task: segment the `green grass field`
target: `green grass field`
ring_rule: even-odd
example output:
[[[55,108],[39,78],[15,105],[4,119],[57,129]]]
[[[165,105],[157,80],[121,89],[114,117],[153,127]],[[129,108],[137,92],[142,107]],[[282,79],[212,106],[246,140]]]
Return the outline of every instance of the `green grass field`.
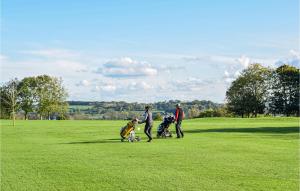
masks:
[[[147,143],[144,134],[138,132],[142,137],[142,141],[137,143],[119,142],[119,130],[121,126],[125,125],[126,121],[17,121],[17,127],[12,127],[10,121],[1,121],[1,191],[17,191],[21,190],[34,191],[71,190],[69,191],[104,190],[209,190],[239,191],[246,190],[253,191],[257,190],[299,191],[299,129],[298,118],[269,118],[247,119],[221,118],[187,120],[182,124],[186,134],[184,139],[154,139],[152,143]],[[158,123],[156,122],[153,129],[155,134]]]

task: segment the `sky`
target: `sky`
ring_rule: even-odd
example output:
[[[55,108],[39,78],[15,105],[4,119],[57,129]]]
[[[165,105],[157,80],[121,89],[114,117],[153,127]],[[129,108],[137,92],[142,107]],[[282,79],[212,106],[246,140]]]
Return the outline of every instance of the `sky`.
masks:
[[[196,100],[209,100],[221,103],[225,102],[225,93],[231,82],[239,76],[241,71],[252,63],[258,63],[273,68],[285,63],[300,67],[299,39],[299,0],[246,0],[242,1],[232,0],[113,0],[75,0],[69,1],[53,0],[49,1],[31,0],[1,0],[1,84],[15,77],[20,78],[45,74],[61,78],[69,94],[68,100],[103,101],[151,102],[179,99],[183,101]]]

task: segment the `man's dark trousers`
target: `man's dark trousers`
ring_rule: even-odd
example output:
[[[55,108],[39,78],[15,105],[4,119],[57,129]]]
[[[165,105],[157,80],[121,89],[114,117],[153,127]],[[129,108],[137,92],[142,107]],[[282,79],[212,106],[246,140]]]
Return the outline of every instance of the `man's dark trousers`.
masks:
[[[178,138],[182,137],[183,139],[184,135],[183,131],[181,127],[182,120],[178,120],[180,121],[177,121],[176,126],[176,133]]]

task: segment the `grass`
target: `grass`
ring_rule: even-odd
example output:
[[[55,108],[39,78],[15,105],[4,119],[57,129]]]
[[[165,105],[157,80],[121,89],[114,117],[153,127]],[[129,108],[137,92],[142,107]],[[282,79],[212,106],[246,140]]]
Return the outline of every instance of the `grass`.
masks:
[[[134,143],[121,143],[118,136],[120,127],[124,125],[126,121],[17,121],[17,127],[12,127],[10,121],[1,121],[1,190],[10,191],[29,190],[36,191],[68,190],[72,191],[101,190],[210,190],[239,191],[243,190],[260,191],[264,190],[293,191],[299,190],[299,118],[269,118],[247,119],[221,118],[187,120],[182,124],[186,134],[184,139],[154,139],[152,143],[147,143],[142,131],[137,133],[142,135],[142,142]],[[153,130],[157,129],[157,121]]]

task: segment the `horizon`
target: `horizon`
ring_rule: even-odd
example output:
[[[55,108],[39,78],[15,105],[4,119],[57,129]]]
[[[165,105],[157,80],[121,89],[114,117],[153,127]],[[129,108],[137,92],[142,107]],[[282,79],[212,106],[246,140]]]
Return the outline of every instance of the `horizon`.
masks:
[[[45,74],[63,78],[63,83],[69,94],[68,100],[93,101],[115,101],[122,100],[127,102],[150,103],[168,100],[180,100],[184,101],[207,100],[217,103],[225,103],[225,93],[231,82],[246,68],[252,63],[260,63],[264,66],[274,68],[285,63],[300,68],[299,35],[299,1],[258,0],[237,2],[233,0],[224,2],[200,1],[191,0],[185,1],[155,1],[147,2],[122,0],[111,2],[100,2],[95,0],[64,2],[56,0],[45,2],[30,0],[23,2],[15,0],[4,0],[1,4],[1,36],[2,42],[0,58],[1,64],[1,84],[15,77],[20,78]]]
[[[145,103],[147,102],[132,102],[120,100],[104,101],[90,101],[74,100],[67,100],[67,102],[123,102],[131,104],[133,103],[144,104],[154,104],[159,102],[163,102],[178,101],[180,103],[184,103],[196,101],[208,101],[212,102],[216,104],[223,104],[225,103],[214,102],[210,100],[166,100],[151,102]]]

